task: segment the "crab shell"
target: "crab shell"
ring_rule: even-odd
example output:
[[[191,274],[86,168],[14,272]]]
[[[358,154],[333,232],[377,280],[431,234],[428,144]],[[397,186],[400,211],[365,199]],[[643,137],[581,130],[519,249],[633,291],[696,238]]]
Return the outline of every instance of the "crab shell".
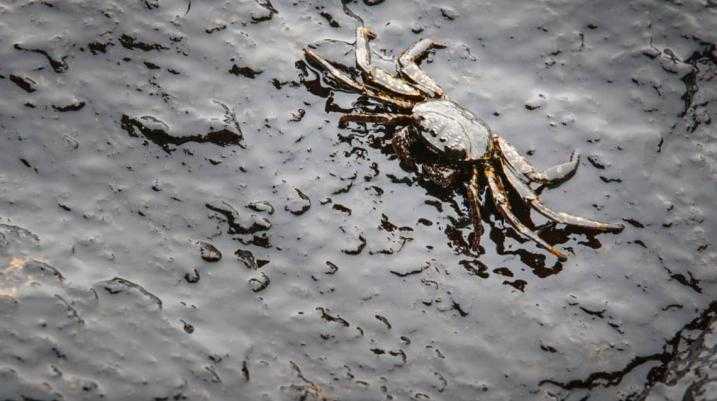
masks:
[[[468,110],[451,101],[443,99],[423,102],[416,105],[412,111],[422,138],[436,153],[444,155],[457,162],[476,162],[487,159],[492,151],[492,142],[490,138],[494,135],[487,125]]]

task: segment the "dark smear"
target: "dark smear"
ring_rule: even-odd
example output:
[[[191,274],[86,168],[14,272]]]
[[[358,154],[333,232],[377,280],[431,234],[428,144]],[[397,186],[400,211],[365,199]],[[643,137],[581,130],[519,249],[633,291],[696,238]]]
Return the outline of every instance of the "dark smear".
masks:
[[[112,42],[103,43],[99,42],[89,42],[87,46],[93,55],[95,55],[98,53],[106,53],[106,52],[108,45],[112,44]]]
[[[381,223],[379,227],[381,229],[385,231],[391,232],[395,231],[398,227],[394,224],[389,221],[388,216],[382,213],[381,218]]]
[[[30,164],[29,161],[23,158],[18,159],[27,167],[32,169],[36,172],[34,173],[39,173],[38,169]]]
[[[332,208],[335,210],[345,213],[350,216],[352,214],[352,210],[349,208],[340,204],[336,203],[337,204],[333,204]]]
[[[680,304],[671,304],[666,306],[661,309],[663,311],[667,311],[673,309],[679,310],[684,308],[684,306]]]
[[[459,15],[455,10],[449,7],[444,7],[440,9],[441,15],[446,19],[450,21],[454,21]]]
[[[149,299],[158,306],[159,309],[162,309],[162,302],[160,298],[146,290],[145,288],[140,285],[119,277],[116,277],[110,280],[98,283],[96,284],[103,288],[108,293],[114,295],[129,292],[137,292]]]
[[[400,277],[405,277],[407,276],[419,274],[426,270],[431,266],[427,263],[417,269],[400,271],[396,270],[390,270],[390,273]]]
[[[672,274],[670,277],[678,282],[683,285],[690,288],[696,292],[702,294],[702,289],[700,285],[700,281],[693,277],[693,275],[689,272],[687,272],[689,279],[682,274],[676,273],[678,274]]]
[[[393,327],[392,326],[386,317],[382,316],[383,315],[376,314],[375,317],[377,319],[386,325],[386,326],[389,330]]]
[[[227,27],[227,25],[226,24],[223,24],[210,28],[205,29],[205,33],[210,34],[221,31],[225,30]]]
[[[304,60],[300,60],[295,63],[296,68],[300,70],[299,81],[307,90],[309,92],[321,98],[328,98],[332,92],[332,88],[328,87],[322,85],[321,78],[322,76],[320,72],[320,66],[317,71],[309,67]],[[313,79],[307,79],[309,72],[313,75]],[[275,84],[278,90],[282,87]]]
[[[465,268],[464,269],[473,275],[477,276],[484,279],[489,277],[488,271],[488,267],[482,262],[476,259],[471,260],[462,260],[458,263]]]
[[[365,247],[367,242],[366,241],[365,237],[363,235],[359,235],[358,240],[359,240],[359,244],[357,245],[355,249],[341,249],[342,252],[349,255],[358,255],[362,252]]]
[[[623,179],[619,178],[610,178],[602,176],[599,176],[599,177],[603,182],[608,183],[621,183]]]
[[[247,245],[252,245],[263,248],[271,248],[271,244],[269,236],[263,233],[259,235],[254,235],[250,240],[246,240],[241,238],[238,239],[242,244]],[[258,267],[261,261],[257,260]]]
[[[321,314],[321,318],[326,321],[339,323],[341,325],[345,327],[349,327],[350,326],[349,322],[342,318],[341,316],[337,315],[335,316],[330,314],[326,308],[322,307],[316,307],[316,310],[320,312]]]
[[[646,249],[648,248],[647,246],[642,240],[636,239],[637,240],[633,240],[632,242]]]
[[[122,46],[127,49],[130,50],[138,49],[147,52],[147,51],[164,50],[169,49],[165,46],[157,43],[152,43],[144,42],[140,41],[133,37],[126,34],[120,35],[119,41]]]
[[[49,55],[47,51],[39,49],[26,48],[19,44],[15,44],[14,47],[15,49],[24,51],[37,53],[43,55],[47,58],[49,63],[53,70],[57,73],[62,73],[68,70],[69,66],[65,61],[67,58],[67,56],[62,56],[59,60]]]
[[[464,310],[461,305],[454,300],[451,300],[452,304],[451,305],[451,309],[456,310],[459,314],[461,317],[465,317],[469,315],[469,313],[465,311]]]
[[[248,382],[250,379],[250,373],[248,368],[248,364],[246,360],[242,361],[242,375],[245,381]]]
[[[353,182],[354,181],[350,182],[346,185],[336,190],[331,193],[333,195],[337,195],[349,192],[353,186]]]
[[[401,361],[401,364],[395,366],[400,366],[405,365],[407,361],[407,357],[406,353],[402,350],[399,349],[398,351],[389,351],[389,355],[396,357],[396,356],[400,357]]]
[[[123,114],[120,122],[121,126],[131,137],[139,137],[140,134],[152,142],[158,145],[167,153],[172,153],[177,149],[173,146],[179,146],[185,143],[191,142],[202,143],[211,143],[222,147],[230,145],[235,145],[243,148],[243,136],[228,129],[223,129],[215,131],[210,131],[205,134],[201,134],[182,136],[172,136],[164,130],[160,128],[148,128],[140,119],[148,119],[157,120],[153,117],[145,116],[136,119],[124,114]]]
[[[83,101],[77,101],[77,102],[63,106],[52,105],[52,108],[57,111],[60,112],[76,111],[80,110],[85,106],[85,102]]]
[[[598,317],[602,319],[605,316],[603,316],[606,311],[605,309],[597,311],[591,310],[585,307],[581,306],[579,308],[584,312],[589,315]]]
[[[9,79],[19,87],[25,91],[29,93],[35,92],[37,88],[37,83],[33,80],[27,77],[22,77],[17,75],[9,74]]]
[[[222,383],[222,381],[220,377],[216,371],[213,366],[205,366],[203,369],[209,373],[209,381],[212,383]]]
[[[599,158],[595,155],[588,155],[587,160],[596,168],[601,170],[606,168],[604,164],[600,162]]]
[[[339,28],[340,26],[339,24],[333,17],[330,13],[323,11],[319,13],[329,24],[331,27],[335,28]]]
[[[265,212],[270,215],[273,215],[274,211],[275,211],[273,206],[270,202],[266,201],[256,201],[258,202],[253,202],[247,205],[247,208],[259,212]]]
[[[261,70],[256,70],[247,66],[239,67],[235,63],[229,71],[229,73],[239,76],[243,76],[248,78],[253,79],[264,72]]]
[[[200,278],[200,276],[199,272],[196,268],[191,270],[193,271],[191,272],[186,272],[184,276],[185,280],[189,283],[195,283],[199,282]]]
[[[507,280],[503,281],[504,286],[505,285],[509,285],[517,289],[522,292],[524,292],[526,287],[527,283],[525,280],[519,279],[518,280],[510,281]]]
[[[500,267],[495,269],[494,268],[493,272],[507,277],[514,277],[514,274],[506,267]]]
[[[634,219],[628,218],[622,220],[633,226],[639,228],[644,228],[645,226],[643,224],[636,220]]]
[[[268,21],[272,19],[273,15],[272,13],[266,13],[268,14],[260,15],[252,15],[251,19],[253,24],[256,24],[262,22]]]
[[[309,210],[311,206],[311,201],[309,197],[300,190],[296,188],[293,188],[294,193],[299,197],[287,198],[287,203],[285,206],[285,210],[290,212],[292,214],[298,216],[303,214]]]
[[[556,353],[557,351],[554,347],[540,343],[542,344],[540,346],[541,350],[552,353]]]
[[[706,44],[705,48],[700,51],[696,51],[689,57],[685,61],[693,66],[693,70],[681,78],[685,86],[685,92],[681,97],[684,103],[683,111],[680,113],[680,117],[684,117],[693,105],[695,95],[699,89],[697,85],[698,75],[700,71],[699,64],[708,63],[717,64],[717,57],[713,55],[716,49],[715,44],[707,43]]]
[[[585,379],[578,379],[563,383],[550,379],[540,381],[538,385],[551,384],[567,390],[586,389],[593,389],[597,387],[609,387],[618,385],[624,378],[628,374],[637,368],[654,361],[658,365],[651,368],[647,374],[647,379],[642,393],[629,399],[644,399],[650,389],[657,383],[667,383],[668,379],[673,382],[676,377],[683,377],[689,370],[679,368],[685,363],[700,363],[697,357],[705,346],[704,340],[709,328],[714,322],[717,315],[717,302],[713,302],[702,314],[677,332],[675,336],[666,342],[662,352],[646,356],[635,356],[622,370],[610,372],[596,372],[591,374]]]
[[[252,218],[248,221],[229,205],[221,206],[210,204],[205,204],[205,207],[224,216],[229,227],[228,234],[251,234],[262,231],[265,231],[271,228],[271,224],[268,220],[261,218]]]
[[[324,273],[328,275],[332,275],[338,272],[339,268],[337,265],[330,261],[326,261],[325,263],[329,268],[329,270],[325,272]]]

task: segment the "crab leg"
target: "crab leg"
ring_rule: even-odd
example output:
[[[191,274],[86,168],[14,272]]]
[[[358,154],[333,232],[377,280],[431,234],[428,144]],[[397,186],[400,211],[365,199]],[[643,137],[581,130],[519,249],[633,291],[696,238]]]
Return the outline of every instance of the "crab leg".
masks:
[[[418,65],[418,61],[430,50],[436,48],[444,48],[445,46],[429,39],[422,39],[414,44],[408,49],[402,53],[397,62],[397,68],[399,72],[405,76],[411,81],[424,93],[430,97],[442,97],[444,93],[441,87],[432,80],[426,73],[422,71]]]
[[[304,49],[305,56],[308,60],[312,61],[320,65],[332,75],[340,83],[358,92],[364,92],[364,86],[354,80],[347,74],[335,67],[330,63],[312,50],[307,48]]]
[[[495,173],[494,167],[489,164],[485,166],[485,173],[495,204],[503,218],[509,222],[519,233],[529,238],[564,262],[568,258],[562,253],[542,240],[538,235],[520,222],[516,216],[512,212],[503,184],[500,179]]]
[[[329,62],[310,49],[306,48],[304,50],[305,56],[308,60],[320,65],[323,68],[341,84],[355,91],[363,94],[367,96],[393,105],[402,109],[411,109],[415,103],[413,102],[377,92],[366,87],[353,79],[347,74],[335,67]]]
[[[375,32],[366,27],[358,27],[356,31],[356,63],[359,69],[361,69],[369,83],[374,84],[381,87],[403,96],[414,97],[422,97],[421,92],[403,79],[395,77],[389,73],[371,64],[371,53],[369,41],[376,37]]]
[[[501,156],[508,164],[513,169],[525,176],[531,181],[537,182],[547,186],[555,186],[565,181],[573,176],[578,167],[580,155],[575,151],[571,156],[570,161],[549,168],[542,171],[537,171],[526,159],[521,156],[515,148],[502,138],[496,135],[493,140],[500,152]]]
[[[474,165],[466,190],[466,197],[471,213],[472,221],[474,229],[474,236],[471,245],[474,250],[478,250],[480,243],[480,239],[483,233],[483,229],[480,211],[480,186],[479,179],[480,171],[478,167]]]
[[[604,223],[580,217],[561,212],[556,212],[544,205],[534,191],[516,177],[507,165],[503,162],[503,172],[509,183],[516,191],[522,199],[538,212],[553,222],[589,229],[601,231],[614,231],[619,232],[625,227],[621,224],[612,224]]]
[[[411,171],[417,171],[417,166],[410,154],[410,149],[414,142],[413,138],[410,134],[409,127],[404,127],[395,133],[391,140],[391,144],[394,151],[402,163]]]
[[[339,126],[345,126],[350,122],[366,122],[387,125],[406,125],[414,122],[413,116],[409,115],[386,113],[369,114],[363,113],[351,113],[342,115],[339,120]]]

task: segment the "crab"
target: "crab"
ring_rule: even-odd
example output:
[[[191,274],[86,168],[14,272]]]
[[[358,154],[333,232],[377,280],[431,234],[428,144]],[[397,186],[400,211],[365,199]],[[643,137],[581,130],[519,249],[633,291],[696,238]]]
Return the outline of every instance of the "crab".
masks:
[[[369,27],[361,26],[356,29],[355,53],[356,65],[362,76],[361,83],[308,47],[303,50],[307,61],[323,69],[338,85],[372,99],[388,107],[390,112],[350,113],[342,115],[338,124],[345,128],[350,122],[380,124],[399,128],[391,139],[391,145],[404,166],[415,171],[419,168],[411,152],[418,146],[423,146],[431,156],[421,164],[422,174],[445,186],[458,180],[465,183],[465,197],[469,206],[474,232],[471,242],[473,248],[478,249],[482,232],[481,211],[481,194],[485,181],[498,213],[517,231],[564,262],[567,258],[565,254],[548,243],[516,217],[511,205],[506,187],[512,189],[523,202],[552,222],[591,231],[604,232],[620,232],[625,227],[621,224],[606,223],[555,211],[547,207],[538,196],[537,189],[555,187],[572,177],[578,168],[580,155],[574,151],[569,161],[541,170],[534,167],[511,145],[497,134],[483,121],[467,109],[446,97],[442,88],[419,67],[420,62],[431,50],[446,47],[432,39],[422,39],[403,52],[396,61],[397,74],[390,73],[373,64],[371,58],[370,42],[378,36]]]

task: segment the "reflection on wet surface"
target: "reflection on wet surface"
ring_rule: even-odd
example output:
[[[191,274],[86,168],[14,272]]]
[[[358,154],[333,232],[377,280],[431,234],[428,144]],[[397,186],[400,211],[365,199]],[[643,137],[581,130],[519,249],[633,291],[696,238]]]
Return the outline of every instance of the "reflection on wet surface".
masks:
[[[382,399],[519,400],[712,399],[714,391],[715,220],[711,213],[716,195],[714,125],[717,61],[713,6],[708,3],[611,2],[605,3],[418,1],[412,6],[388,1],[290,2],[248,0],[228,3],[176,2],[13,2],[0,5],[0,247],[0,399],[218,399],[327,400]],[[505,225],[484,191],[481,248],[470,248],[473,226],[461,186],[445,188],[408,169],[389,144],[396,130],[372,125],[339,127],[339,116],[351,110],[379,111],[379,107],[339,88],[302,57],[308,44],[354,77],[353,33],[359,18],[377,32],[372,60],[390,72],[400,49],[426,36],[448,44],[421,64],[451,99],[473,111],[538,167],[556,165],[577,149],[584,155],[575,176],[561,187],[541,192],[547,204],[565,212],[626,223],[622,234],[597,234],[547,225],[536,215],[516,207],[520,220],[534,219],[542,238],[570,255],[562,263]]]

